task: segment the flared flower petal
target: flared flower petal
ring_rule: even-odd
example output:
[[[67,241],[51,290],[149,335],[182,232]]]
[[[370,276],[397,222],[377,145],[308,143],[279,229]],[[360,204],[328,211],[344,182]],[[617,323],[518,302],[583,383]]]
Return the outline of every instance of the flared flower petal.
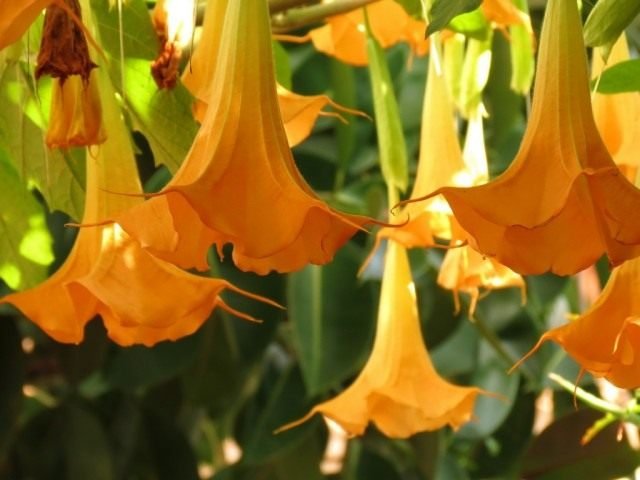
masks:
[[[640,297],[637,293],[640,288],[640,259],[637,258],[626,262],[614,269],[598,300],[582,315],[562,326],[551,330],[543,335],[538,343],[525,359],[539,348],[542,343],[550,340],[557,343],[587,371],[597,377],[604,377],[612,383],[621,388],[634,389],[640,387]]]
[[[218,62],[211,85],[208,106],[201,128],[182,166],[166,187],[139,209],[134,209],[117,218],[117,222],[157,255],[184,267],[206,266],[206,248],[188,249],[182,246],[193,235],[217,244],[220,251],[226,243],[234,244],[233,259],[239,268],[265,274],[272,270],[283,272],[296,270],[309,263],[323,264],[331,260],[336,250],[364,225],[373,221],[367,217],[343,214],[333,210],[315,195],[296,168],[285,134],[277,98],[271,47],[268,10],[265,0],[229,2],[225,17],[217,17],[222,34]],[[151,210],[164,218],[150,220],[146,212]],[[185,218],[177,218],[176,211],[181,211]]]
[[[605,252],[614,265],[640,254],[640,223],[635,221],[635,214],[640,208],[640,193],[618,170],[598,134],[592,115],[586,63],[580,18],[575,1],[549,0],[542,31],[532,111],[519,152],[506,172],[488,184],[466,188],[444,187],[423,198],[444,194],[462,228],[469,233],[469,244],[486,255],[494,257],[520,274],[538,274],[549,270],[561,275],[572,274],[587,267]]]
[[[310,30],[306,36],[298,38],[283,36],[281,38],[295,41],[311,41],[316,49],[345,63],[356,66],[364,66],[368,64],[368,58],[366,45],[365,24],[363,9],[358,9],[348,13],[332,16],[326,19],[326,25]],[[381,0],[366,6],[369,22],[373,35],[383,48],[387,48],[399,43],[404,42],[408,44],[415,55],[422,56],[428,52],[428,42],[425,38],[426,24],[409,16],[403,8],[394,0]]]
[[[362,435],[370,421],[388,437],[405,438],[418,432],[437,429],[447,425],[456,428],[471,419],[475,398],[481,391],[477,388],[456,386],[441,378],[435,370],[423,342],[417,308],[417,303],[406,250],[399,244],[390,240],[386,256],[375,342],[369,360],[353,384],[336,397],[316,406],[304,418],[282,428],[286,429],[297,425],[320,413],[340,424],[351,435]]]
[[[603,94],[595,93],[592,98],[594,117],[599,132],[607,148],[613,159],[631,182],[635,181],[640,161],[640,99],[640,94],[634,93],[610,94]],[[611,49],[606,68],[620,62],[629,60],[630,56],[625,34],[623,34]],[[601,48],[596,48],[593,55],[592,76],[597,77],[605,67]]]
[[[319,116],[332,116],[346,122],[341,113],[367,117],[363,112],[345,107],[335,102],[329,97],[325,95],[301,95],[291,92],[278,84],[277,90],[280,109],[288,141],[290,147],[296,146],[305,140],[310,134]],[[332,107],[335,111],[329,112],[322,110],[327,106]]]
[[[218,295],[224,290],[230,290],[268,303],[272,302],[239,289],[222,279],[205,278],[186,273],[175,266],[152,256],[116,224],[83,227],[68,257],[58,271],[42,284],[30,290],[9,295],[1,299],[0,303],[11,303],[55,339],[61,342],[79,343],[82,339],[85,324],[97,315],[101,316],[110,337],[121,345],[140,343],[151,345],[162,340],[173,340],[193,332],[208,318],[212,309],[219,306],[246,318],[251,318],[227,307]],[[108,117],[109,139],[87,156],[87,181],[84,223],[91,225],[106,217],[115,215],[141,202],[140,196],[113,195],[113,191],[141,192],[131,143],[112,98],[104,107],[110,111]]]

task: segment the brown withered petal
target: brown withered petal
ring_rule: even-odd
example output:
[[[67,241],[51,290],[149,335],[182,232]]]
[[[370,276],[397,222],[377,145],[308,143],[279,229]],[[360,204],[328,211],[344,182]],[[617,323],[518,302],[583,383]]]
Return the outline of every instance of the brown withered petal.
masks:
[[[83,30],[69,14],[66,10],[54,3],[48,6],[46,12],[40,49],[38,55],[35,75],[37,79],[44,75],[49,75],[54,78],[59,78],[63,83],[69,75],[80,75],[86,83],[88,81],[91,70],[97,66],[90,58],[87,42]],[[78,0],[63,0],[70,9],[77,17],[81,19],[81,12]]]

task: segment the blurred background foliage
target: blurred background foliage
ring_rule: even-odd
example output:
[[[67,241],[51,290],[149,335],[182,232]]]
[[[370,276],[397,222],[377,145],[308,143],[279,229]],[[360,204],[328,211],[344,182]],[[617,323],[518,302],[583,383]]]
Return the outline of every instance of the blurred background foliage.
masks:
[[[506,372],[548,328],[563,323],[567,315],[582,310],[576,280],[548,275],[527,278],[527,302],[523,306],[518,289],[496,291],[480,301],[474,322],[468,319],[465,296],[460,314],[455,312],[452,295],[435,284],[443,252],[418,249],[410,252],[424,336],[438,372],[456,383],[475,385],[500,396],[479,398],[473,421],[456,432],[446,429],[401,440],[388,440],[371,427],[364,437],[346,440],[329,431],[321,418],[274,436],[273,431],[348,385],[362,367],[372,346],[383,256],[378,252],[362,276],[355,275],[374,242],[371,235],[359,234],[326,267],[310,266],[295,274],[260,276],[240,272],[211,253],[212,273],[288,306],[284,312],[239,298],[228,299],[233,306],[265,321],[256,326],[217,310],[203,328],[188,338],[155,346],[122,348],[109,341],[100,322],[90,322],[82,345],[57,345],[9,306],[0,306],[0,479],[139,480],[309,480],[327,478],[346,480],[457,480],[481,478],[602,479],[630,476],[640,461],[640,452],[620,436],[620,425],[611,425],[583,447],[579,439],[601,415],[573,402],[572,394],[546,378],[551,370],[573,381],[580,369],[554,345],[544,345],[532,360],[511,374]],[[22,42],[0,54],[0,251],[21,263],[2,262],[0,293],[36,285],[57,269],[71,249],[76,232],[63,224],[81,217],[84,179],[82,151],[48,151],[41,141],[50,91],[48,79],[33,82],[33,63],[42,26],[39,19]],[[196,131],[189,93],[181,86],[171,92],[158,92],[149,74],[149,62],[155,58],[157,41],[148,15],[152,2],[131,0],[123,6],[123,31],[119,30],[117,9],[110,9],[107,0],[91,0],[110,75],[117,89],[138,149],[139,170],[147,191],[159,190],[183,158]],[[385,186],[380,172],[374,122],[351,116],[347,125],[326,116],[319,120],[311,137],[293,150],[298,167],[312,187],[335,206],[383,218],[387,211]],[[327,93],[336,101],[374,115],[368,69],[347,66],[314,51],[311,45],[274,44],[280,82],[300,94]],[[504,170],[516,152],[526,121],[527,101],[510,90],[510,49],[504,34],[493,35],[491,75],[483,98],[489,114],[485,126],[491,176]],[[401,44],[385,52],[400,107],[412,178],[418,151],[422,98],[426,75],[426,58],[411,58],[408,48]],[[538,32],[544,2],[531,2],[534,30]],[[587,391],[598,392],[587,374],[579,384]],[[639,39],[637,22],[628,29],[632,45]],[[597,266],[603,282],[609,271],[603,261]],[[120,32],[126,57],[120,60]],[[592,2],[583,2],[585,19]]]

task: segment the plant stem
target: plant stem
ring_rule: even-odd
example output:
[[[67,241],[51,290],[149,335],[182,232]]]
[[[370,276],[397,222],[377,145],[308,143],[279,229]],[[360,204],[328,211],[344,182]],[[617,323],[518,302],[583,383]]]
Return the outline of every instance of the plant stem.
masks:
[[[278,14],[272,17],[272,23],[273,31],[277,33],[281,33],[297,29],[304,26],[322,21],[327,17],[348,12],[379,0],[341,0],[343,1],[324,4],[317,4],[302,8],[293,8]],[[292,0],[277,0],[283,2]]]

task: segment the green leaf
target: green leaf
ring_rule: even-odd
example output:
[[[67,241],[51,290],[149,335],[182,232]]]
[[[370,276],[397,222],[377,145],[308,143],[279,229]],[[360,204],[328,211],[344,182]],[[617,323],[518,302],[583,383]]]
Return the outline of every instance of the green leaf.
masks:
[[[399,110],[384,51],[367,27],[367,49],[369,61],[369,70],[374,103],[375,119],[382,173],[388,186],[397,188],[404,192],[408,185],[408,167],[407,152]]]
[[[109,9],[109,0],[98,0],[92,3],[93,12],[99,29],[101,45],[110,58],[108,68],[113,83],[128,109],[135,129],[140,131],[149,142],[156,164],[164,164],[173,172],[178,168],[189,149],[198,127],[193,117],[191,107],[193,98],[180,82],[174,90],[159,90],[150,74],[150,63],[158,55],[159,43],[153,28],[146,3],[142,0],[132,0],[124,3],[122,15],[123,20],[124,76],[124,89],[122,82],[123,77],[120,60],[120,35],[118,9]]]
[[[21,433],[17,442],[17,459],[25,478],[71,480],[114,480],[111,452],[103,427],[94,415],[83,407],[73,404],[67,404],[54,410],[46,410],[32,419]]]
[[[525,456],[520,478],[532,478],[548,480],[562,480],[572,478],[587,478],[591,480],[607,480],[631,475],[640,462],[640,455],[630,447],[626,439],[618,440],[617,435],[619,424],[613,424],[598,434],[592,441],[585,445],[581,445],[580,440],[589,427],[603,415],[591,410],[582,410],[557,419],[535,439]]]
[[[457,16],[474,10],[480,6],[482,0],[434,0],[431,8],[428,13],[429,19],[429,24],[427,30],[427,35],[430,35],[446,27],[453,18]]]
[[[144,427],[146,431],[145,441],[151,455],[153,468],[156,474],[154,478],[158,480],[199,480],[195,454],[183,432],[165,417],[148,410],[144,412]]]
[[[309,402],[300,370],[297,368],[289,367],[282,371],[269,372],[266,368],[263,377],[263,383],[243,415],[244,435],[238,438],[242,441],[243,449],[243,463],[257,465],[280,458],[301,442],[313,432],[317,432],[322,422],[317,418],[295,428],[277,434],[273,432],[278,428],[305,415],[313,405]]]
[[[308,266],[304,269],[289,276],[288,295],[289,316],[292,323],[294,337],[305,382],[311,396],[327,390],[358,371],[366,357],[369,350],[374,323],[373,304],[371,293],[366,285],[359,284],[356,275],[361,260],[348,244],[336,256],[330,264],[323,266]]]
[[[500,397],[481,395],[476,400],[473,417],[474,419],[463,426],[458,433],[459,437],[473,439],[482,439],[487,437],[499,428],[511,410],[518,390],[519,382],[519,374],[509,374],[505,371],[503,360],[493,357],[483,364],[472,378],[472,384],[488,392],[500,395]]]
[[[634,59],[621,62],[616,64],[611,67],[604,70],[599,80],[596,84],[598,93],[611,94],[630,92],[636,92],[640,91],[640,59]]]
[[[143,346],[136,346],[117,349],[116,353],[105,368],[105,377],[110,386],[131,390],[150,386],[167,380],[177,375],[190,366],[196,358],[197,348],[199,340],[198,333],[174,342],[163,342],[151,348]]]
[[[409,15],[417,18],[421,17],[422,13],[422,0],[396,0],[404,9]]]
[[[0,278],[6,282],[8,286],[15,290],[32,287],[46,279],[47,275],[47,266],[53,262],[52,240],[46,225],[44,209],[31,193],[26,188],[16,172],[0,150]]]
[[[584,36],[587,46],[595,47],[613,43],[640,12],[640,3],[636,0],[599,0],[591,11],[584,27]]]
[[[513,25],[509,27],[510,39],[511,67],[511,88],[516,92],[522,95],[526,95],[530,91],[534,76],[535,70],[535,54],[534,37],[525,25]],[[515,0],[516,6],[522,11],[528,14],[528,4],[527,0]]]
[[[0,149],[5,151],[23,183],[36,188],[41,192],[51,210],[60,210],[79,220],[83,211],[84,199],[84,149],[74,149],[64,153],[57,149],[51,151],[45,146],[44,138],[48,114],[43,113],[47,108],[50,92],[50,80],[43,79],[39,82],[38,95],[35,94],[30,76],[20,63],[11,62],[7,67],[0,81]]]
[[[459,33],[463,33],[467,36],[480,40],[485,40],[490,37],[492,31],[491,26],[484,15],[481,9],[478,8],[470,12],[459,15],[452,19],[449,24],[449,28]]]
[[[281,43],[274,40],[272,44],[275,66],[276,79],[279,84],[287,89],[291,90],[292,86],[292,71],[288,53],[281,44]]]

